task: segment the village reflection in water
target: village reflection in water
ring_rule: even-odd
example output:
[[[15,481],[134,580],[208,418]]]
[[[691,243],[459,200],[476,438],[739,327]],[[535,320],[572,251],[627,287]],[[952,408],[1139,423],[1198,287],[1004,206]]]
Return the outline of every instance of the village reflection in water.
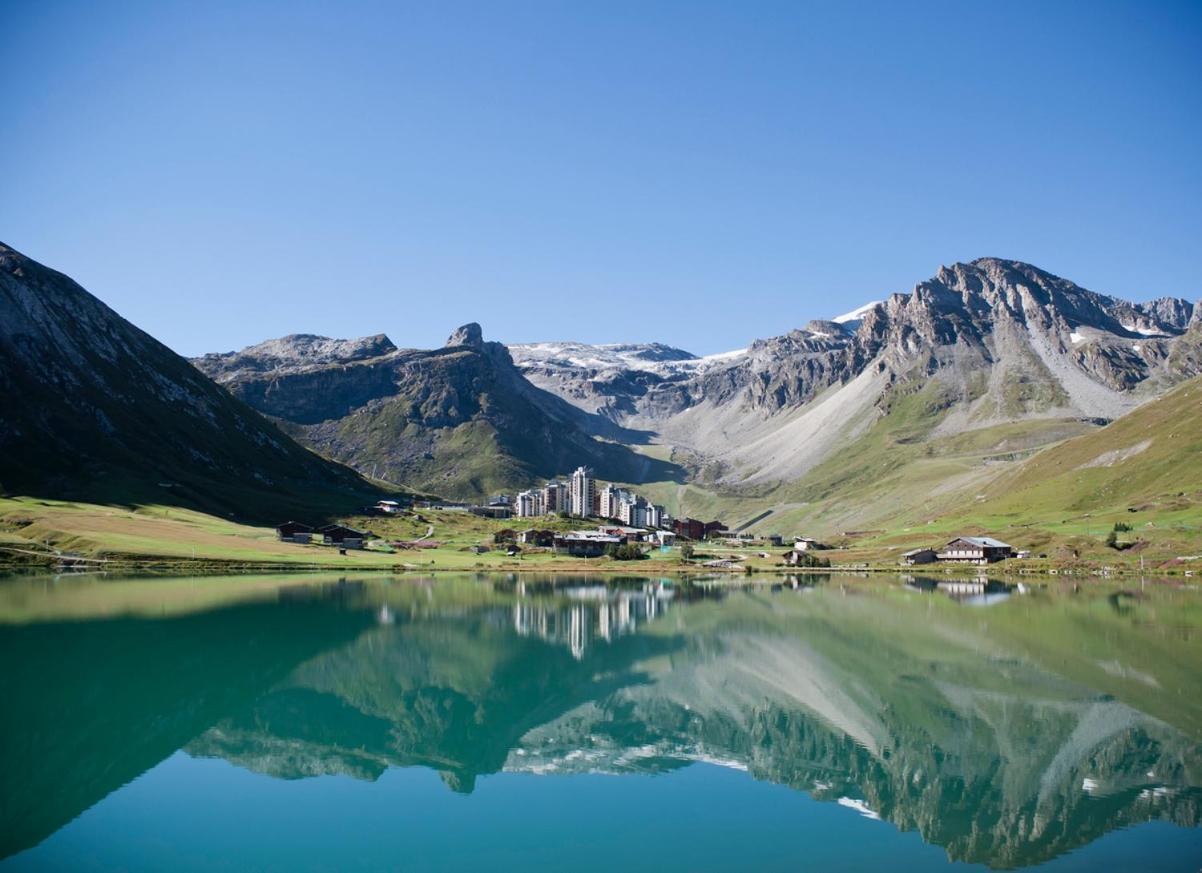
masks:
[[[0,681],[5,701],[0,787],[4,855],[18,858],[181,748],[192,760],[220,759],[262,776],[291,780],[338,774],[373,783],[391,768],[430,767],[453,792],[467,795],[489,774],[669,774],[696,762],[720,765],[921,835],[954,859],[1007,868],[1040,864],[1117,830],[1156,820],[1194,829],[1202,822],[1202,614],[1195,593],[1156,584],[1151,591],[1044,589],[985,579],[966,585],[913,575],[882,581],[823,576],[750,580],[745,589],[674,584],[669,580],[622,580],[467,576],[424,580],[258,580],[241,585],[211,580],[10,581],[0,586],[0,639],[10,663],[38,663],[38,675],[9,670]]]

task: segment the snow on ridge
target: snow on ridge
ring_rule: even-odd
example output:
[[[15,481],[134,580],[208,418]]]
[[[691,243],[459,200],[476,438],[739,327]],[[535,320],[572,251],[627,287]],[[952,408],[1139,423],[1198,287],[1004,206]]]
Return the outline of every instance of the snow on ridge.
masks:
[[[684,372],[693,372],[737,358],[746,352],[746,348],[699,357],[683,350],[660,344],[633,344],[629,343],[589,344],[573,342],[538,342],[508,346],[510,351],[519,367],[537,365],[552,367],[567,367],[594,370],[628,370],[649,372],[663,375]],[[669,354],[676,353],[686,357],[668,357],[657,361],[646,353],[662,351]]]
[[[853,322],[859,322],[868,311],[879,305],[883,301],[872,301],[852,311],[831,319],[834,323],[843,324],[847,324]]]

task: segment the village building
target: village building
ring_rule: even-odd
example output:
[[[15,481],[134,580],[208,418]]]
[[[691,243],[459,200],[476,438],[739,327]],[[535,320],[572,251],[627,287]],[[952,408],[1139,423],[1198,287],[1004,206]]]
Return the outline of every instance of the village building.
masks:
[[[374,510],[387,514],[395,514],[403,511],[402,504],[397,500],[379,500],[374,506]]]
[[[618,518],[623,524],[636,527],[645,527],[647,523],[647,501],[643,497],[635,495],[631,498],[623,501],[619,507]]]
[[[596,482],[592,469],[580,465],[573,474],[570,481],[569,490],[570,514],[579,517],[586,517],[594,514],[597,497]]]
[[[544,514],[552,514],[562,512],[568,512],[570,508],[569,489],[568,485],[561,481],[553,480],[548,482],[542,490],[542,505]]]
[[[930,548],[918,548],[903,553],[900,557],[900,563],[907,566],[919,565],[933,563],[937,560],[937,554],[935,550]]]
[[[468,511],[477,516],[495,519],[507,519],[513,516],[512,509],[507,505],[490,505],[486,506],[470,506]]]
[[[543,491],[531,489],[517,493],[514,505],[514,515],[524,518],[541,516],[545,514],[544,508]]]
[[[518,533],[518,542],[524,545],[531,545],[541,547],[552,547],[555,536],[554,531],[531,528]]]
[[[318,533],[322,536],[324,544],[337,546],[346,549],[362,549],[368,534],[342,525],[332,524],[318,529]]]
[[[704,522],[687,517],[685,519],[673,519],[673,530],[677,536],[696,540],[707,539],[715,534],[727,531],[727,526],[718,521]]]
[[[984,564],[1004,560],[1011,557],[1014,551],[1011,545],[989,537],[959,537],[949,542],[937,556],[939,561],[950,562]]]
[[[276,527],[276,533],[279,540],[283,542],[291,542],[301,544],[307,544],[311,542],[313,528],[305,524],[293,521],[288,521]]]
[[[621,545],[624,541],[622,537],[579,531],[554,536],[553,549],[554,554],[590,558],[603,556],[611,546]]]

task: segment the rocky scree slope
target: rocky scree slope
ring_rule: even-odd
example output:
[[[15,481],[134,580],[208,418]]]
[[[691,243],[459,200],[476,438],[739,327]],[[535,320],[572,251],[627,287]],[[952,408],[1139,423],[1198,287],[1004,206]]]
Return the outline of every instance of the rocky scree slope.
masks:
[[[529,383],[514,365],[506,346],[484,340],[480,326],[472,323],[455,330],[443,348],[431,350],[398,349],[383,335],[359,340],[334,340],[304,335],[287,337],[226,354],[209,354],[193,362],[238,397],[275,420],[302,442],[367,474],[447,496],[476,497],[501,488],[526,487],[544,478],[567,473],[582,463],[594,467],[601,476],[614,479],[669,478],[677,474],[671,465],[640,456],[625,446],[596,439],[590,432],[625,433],[609,420],[587,426],[588,414]]]
[[[290,507],[313,506],[329,499],[332,509],[355,502],[375,490],[352,471],[305,450],[258,413],[239,402],[172,351],[116,313],[69,278],[0,243],[0,390],[4,413],[0,420],[0,484],[5,492],[55,498],[182,504],[247,518],[275,518]]]

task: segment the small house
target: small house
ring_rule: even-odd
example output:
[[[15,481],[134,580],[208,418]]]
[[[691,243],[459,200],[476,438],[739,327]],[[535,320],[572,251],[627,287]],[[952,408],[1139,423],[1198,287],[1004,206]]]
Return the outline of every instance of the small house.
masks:
[[[935,550],[930,548],[918,548],[903,553],[900,558],[900,563],[907,566],[910,566],[933,563],[937,560],[937,554]]]
[[[1013,556],[1013,546],[992,538],[971,536],[957,538],[949,542],[937,556],[939,561],[984,564],[1004,560]]]
[[[291,542],[301,544],[307,544],[311,542],[313,528],[305,524],[293,521],[288,521],[276,527],[277,538],[282,542]]]
[[[578,532],[554,536],[553,551],[557,554],[588,558],[599,557],[605,554],[609,547],[622,544],[624,538],[599,534]]]
[[[491,547],[489,545],[479,544],[469,547],[469,551],[475,554],[484,554],[491,551]]]
[[[324,545],[334,545],[344,549],[364,549],[364,542],[368,535],[363,532],[341,525],[331,524],[318,529],[318,533],[322,536]]]
[[[522,530],[518,535],[518,542],[525,545],[531,545],[539,547],[548,547],[552,546],[556,534],[550,530],[532,529]]]
[[[397,500],[379,500],[373,507],[377,511],[386,514],[396,514],[402,511],[402,506]]]

